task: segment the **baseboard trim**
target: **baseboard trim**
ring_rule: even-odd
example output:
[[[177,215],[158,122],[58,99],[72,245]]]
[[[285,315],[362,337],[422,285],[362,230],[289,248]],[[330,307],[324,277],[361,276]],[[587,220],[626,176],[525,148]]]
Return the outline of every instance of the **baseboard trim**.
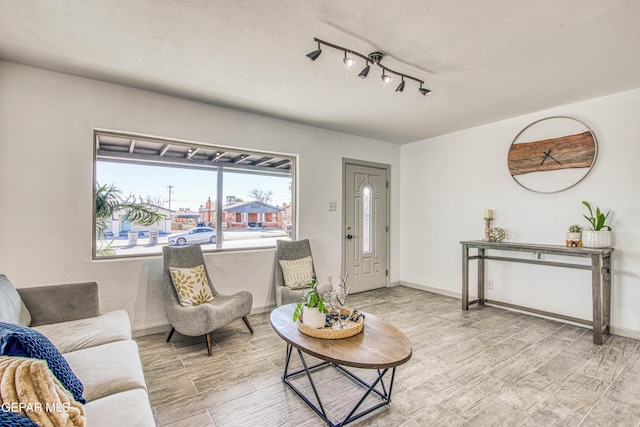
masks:
[[[166,323],[162,323],[164,324],[159,324],[145,327],[132,329],[132,337],[139,337],[161,333],[168,332],[171,328],[170,324]]]
[[[394,281],[389,284],[388,287],[404,286],[450,297],[461,299],[460,293],[436,287],[404,281]],[[167,332],[171,329],[170,324],[165,323],[139,328],[132,329],[132,337],[138,337]],[[640,330],[635,330],[611,325],[610,330],[611,334],[632,339],[640,340]],[[539,315],[523,310],[510,310],[509,308],[495,305],[495,307],[511,311],[519,312],[538,317],[547,318],[582,327],[586,325],[570,322],[564,320],[546,316]],[[257,307],[252,308],[250,315],[267,313],[271,311],[276,307],[274,304]]]
[[[400,281],[399,285],[430,292],[459,299],[461,300],[461,293],[451,291],[440,288],[404,281]],[[610,325],[610,334],[632,339],[640,340],[640,330],[636,330]],[[533,313],[525,310],[511,309],[503,306],[495,305],[494,307],[511,311],[522,313],[533,316],[549,319],[581,327],[586,327],[582,324],[576,323],[565,320]],[[492,306],[491,304],[487,304],[488,306]]]
[[[640,331],[631,329],[618,327],[614,326],[610,326],[610,330],[611,334],[620,336],[633,339],[640,340]]]
[[[461,299],[461,293],[459,293],[440,288],[404,281],[398,281],[399,285],[420,290],[422,290],[438,294],[455,298]]]
[[[171,329],[171,325],[168,323],[157,324],[140,328],[136,328],[132,329],[132,337],[136,338],[148,335],[167,332]],[[265,306],[252,308],[250,315],[267,313],[271,311],[275,308],[275,304]]]
[[[250,313],[250,315],[258,314],[262,314],[271,312],[272,310],[276,308],[276,304],[272,304],[268,305],[259,307],[253,307]]]

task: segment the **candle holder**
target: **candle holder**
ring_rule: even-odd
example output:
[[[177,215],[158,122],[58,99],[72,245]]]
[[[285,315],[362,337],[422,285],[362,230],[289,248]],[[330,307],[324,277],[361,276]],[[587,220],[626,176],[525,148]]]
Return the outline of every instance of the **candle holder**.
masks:
[[[491,221],[494,219],[492,218],[484,218],[485,222],[485,234],[483,240],[484,241],[490,241],[490,235],[491,225]]]

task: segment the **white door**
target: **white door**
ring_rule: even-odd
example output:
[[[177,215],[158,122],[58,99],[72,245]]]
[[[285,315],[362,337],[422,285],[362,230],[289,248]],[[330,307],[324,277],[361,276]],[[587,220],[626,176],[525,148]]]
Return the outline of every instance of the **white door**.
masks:
[[[388,268],[388,224],[387,220],[388,210],[388,167],[383,165],[379,167],[355,163],[345,160],[344,167],[344,214],[343,275],[348,273],[348,284],[351,288],[351,292],[358,292],[387,286]]]

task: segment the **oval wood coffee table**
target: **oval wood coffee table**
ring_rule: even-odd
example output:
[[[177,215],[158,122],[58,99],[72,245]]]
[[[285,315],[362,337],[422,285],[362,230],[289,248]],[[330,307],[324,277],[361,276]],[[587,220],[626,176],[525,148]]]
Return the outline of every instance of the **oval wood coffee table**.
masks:
[[[412,345],[409,339],[399,330],[383,319],[371,314],[365,313],[364,327],[362,332],[354,336],[341,339],[320,339],[303,334],[292,320],[295,304],[277,307],[270,315],[270,321],[274,331],[287,343],[286,360],[283,381],[315,411],[331,427],[342,426],[390,403],[396,367],[408,361],[412,354]],[[345,418],[336,424],[329,420],[312,377],[312,371],[332,365],[367,390]],[[306,374],[318,404],[312,403],[289,379]],[[344,367],[375,369],[378,373],[377,378],[370,384],[359,378]],[[295,346],[304,368],[294,372],[289,372],[289,365],[292,351]],[[372,406],[357,412],[365,400],[372,392],[381,399]],[[312,366],[307,366],[303,353],[313,356],[324,362]],[[384,377],[391,369],[391,378],[385,383]]]

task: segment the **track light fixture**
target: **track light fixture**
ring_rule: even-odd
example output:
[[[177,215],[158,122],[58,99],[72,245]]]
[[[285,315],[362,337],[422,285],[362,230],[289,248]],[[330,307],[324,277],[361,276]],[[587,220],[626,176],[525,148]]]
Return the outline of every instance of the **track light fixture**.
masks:
[[[392,76],[389,75],[384,72],[386,71],[383,67],[383,72],[381,76],[382,79],[385,84],[390,82],[392,80]]]
[[[359,77],[364,78],[362,79],[366,78],[370,70],[370,66],[368,61],[367,60],[367,64],[365,68],[359,73]]]
[[[318,49],[311,52],[306,55],[308,57],[313,61],[314,61],[319,57],[322,52],[321,47],[320,49],[320,44],[318,41]]]
[[[350,67],[354,65],[355,61],[356,60],[351,57],[348,57],[347,54],[346,50],[344,54],[345,55],[343,61],[345,65],[345,66]]]
[[[421,82],[419,90],[420,93],[424,96],[428,95],[431,91],[430,89],[425,88],[421,87],[423,86],[423,83]]]
[[[322,54],[321,44],[344,52],[344,57],[343,61],[346,67],[350,67],[354,65],[356,61],[355,56],[366,60],[366,65],[358,75],[362,80],[368,76],[370,69],[370,63],[374,64],[383,69],[381,77],[384,83],[388,83],[393,79],[392,74],[401,77],[401,81],[395,92],[403,92],[405,85],[405,78],[418,82],[420,84],[419,91],[422,95],[428,95],[432,90],[423,87],[424,81],[414,77],[390,69],[380,63],[384,56],[382,52],[373,52],[366,56],[358,52],[326,42],[314,37],[314,41],[318,43],[318,49],[311,52],[305,55],[314,61]]]

